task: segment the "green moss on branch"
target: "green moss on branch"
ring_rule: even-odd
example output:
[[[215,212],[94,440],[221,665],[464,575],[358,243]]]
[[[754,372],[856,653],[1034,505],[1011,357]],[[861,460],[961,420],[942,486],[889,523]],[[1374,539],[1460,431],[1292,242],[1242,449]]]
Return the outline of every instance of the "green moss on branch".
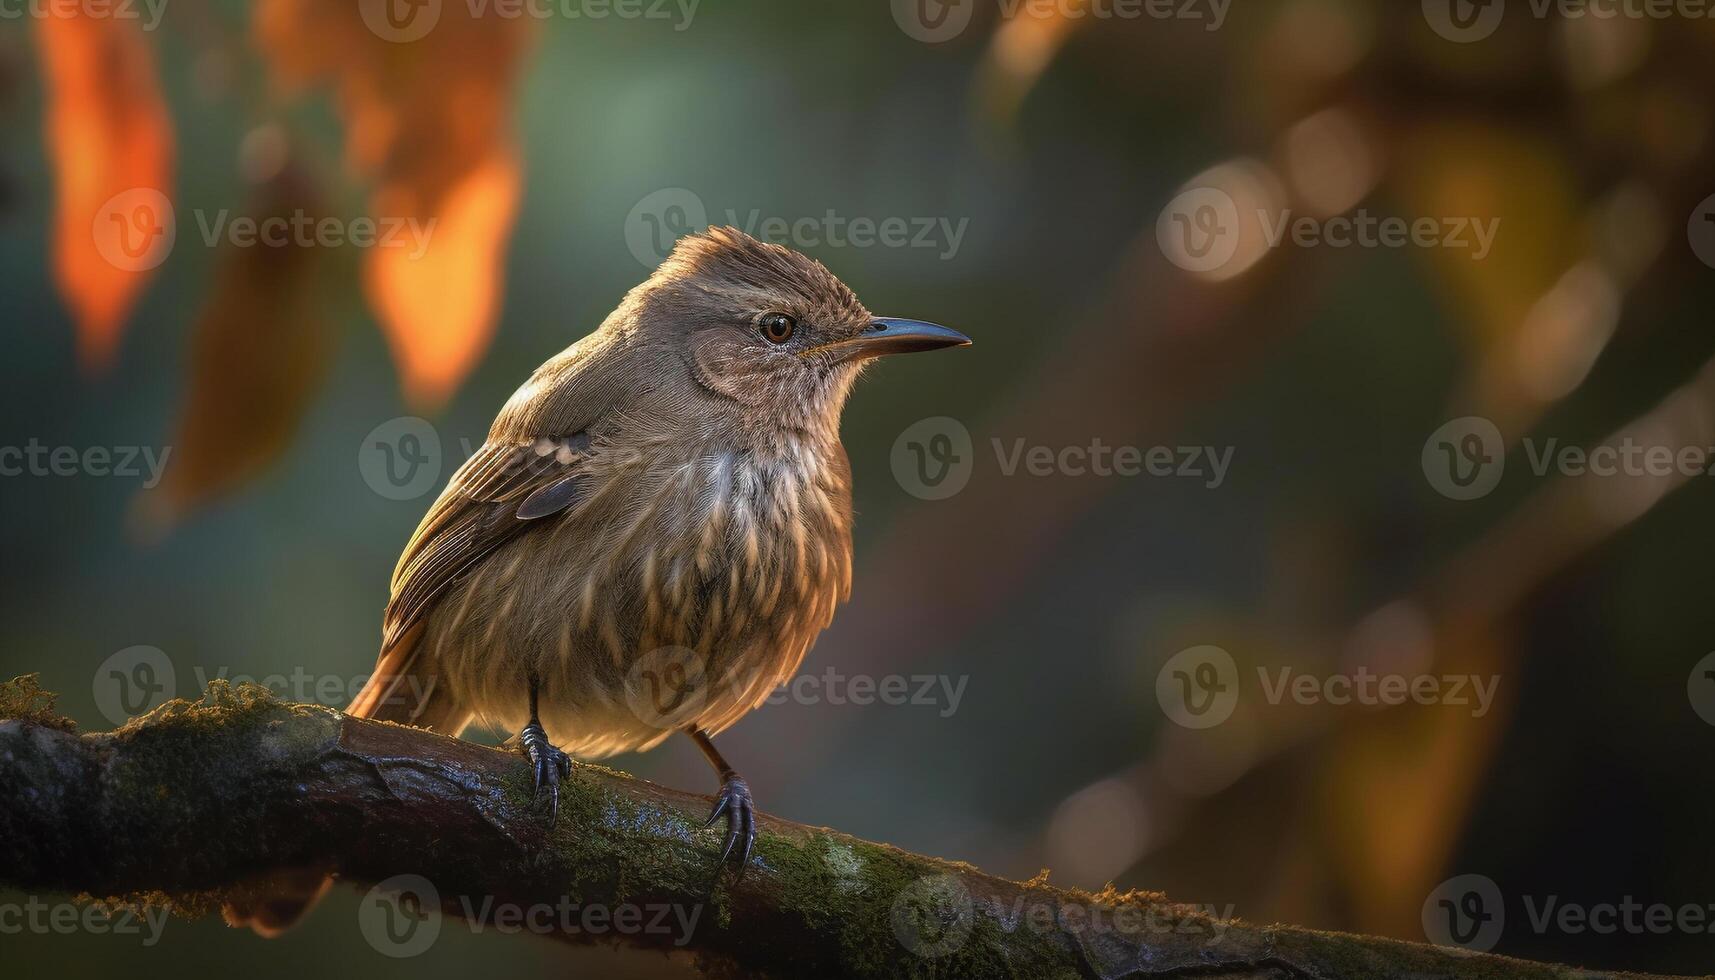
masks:
[[[1568,969],[1378,939],[1216,920],[1152,893],[1088,893],[1050,886],[1045,875],[1023,884],[825,829],[760,816],[755,866],[740,878],[716,874],[719,831],[701,829],[708,799],[655,786],[599,766],[579,764],[563,787],[559,823],[550,831],[531,804],[530,770],[517,755],[432,733],[279,700],[261,687],[212,682],[198,701],[174,701],[110,733],[83,733],[53,712],[52,699],[29,676],[0,685],[0,885],[163,904],[201,915],[281,869],[325,869],[364,889],[406,873],[428,879],[444,913],[467,918],[501,906],[670,907],[696,914],[689,932],[548,930],[566,942],[604,941],[694,953],[709,972],[722,975],[843,978],[1346,977],[1555,978],[1576,975]]]

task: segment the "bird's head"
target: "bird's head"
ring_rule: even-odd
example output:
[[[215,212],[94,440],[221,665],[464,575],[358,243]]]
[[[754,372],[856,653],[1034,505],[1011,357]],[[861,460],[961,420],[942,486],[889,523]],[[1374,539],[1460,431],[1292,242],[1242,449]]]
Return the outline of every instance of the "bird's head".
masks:
[[[748,418],[762,418],[790,429],[835,429],[849,388],[862,368],[877,356],[966,345],[970,339],[951,329],[920,321],[872,316],[848,287],[820,263],[791,249],[759,240],[733,227],[717,227],[681,239],[670,256],[638,291],[649,312],[640,319],[671,335],[657,340],[683,346],[693,378],[714,396],[732,401]]]

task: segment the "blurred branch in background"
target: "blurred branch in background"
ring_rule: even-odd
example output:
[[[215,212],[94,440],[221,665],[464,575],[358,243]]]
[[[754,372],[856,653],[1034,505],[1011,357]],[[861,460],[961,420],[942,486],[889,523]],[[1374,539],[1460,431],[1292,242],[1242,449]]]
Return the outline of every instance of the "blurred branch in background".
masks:
[[[170,903],[186,914],[201,914],[264,871],[304,868],[336,872],[349,883],[411,890],[418,917],[434,910],[470,917],[475,909],[581,906],[694,908],[685,934],[616,930],[614,940],[644,948],[688,950],[716,975],[844,978],[918,976],[1199,977],[1348,980],[1433,976],[1451,979],[1560,978],[1566,969],[1385,940],[1225,921],[1150,893],[1088,893],[995,878],[970,868],[770,817],[758,820],[757,866],[709,891],[720,870],[711,835],[698,832],[709,799],[654,786],[599,767],[579,766],[562,790],[559,824],[544,834],[542,812],[531,805],[528,768],[518,755],[414,729],[277,700],[261,688],[213,683],[199,702],[174,701],[110,734],[78,734],[28,676],[0,685],[0,885],[112,896],[109,903]],[[575,944],[595,941],[590,931],[562,928],[547,933]]]
[[[1255,770],[1273,766],[1309,769],[1315,805],[1287,810],[1309,852],[1287,863],[1281,889],[1296,895],[1348,894],[1360,928],[1391,934],[1410,933],[1419,919],[1419,906],[1444,867],[1491,748],[1510,723],[1510,694],[1482,717],[1396,710],[1360,715],[1267,709],[1206,732],[1170,727],[1149,759],[1119,778],[1134,785],[1148,826],[1182,828],[1173,849],[1190,856],[1219,843],[1223,824],[1211,816],[1236,804],[1228,790]],[[1493,678],[1518,675],[1516,647],[1506,642],[1507,620],[1528,593],[1644,513],[1689,479],[1682,471],[1598,481],[1559,478],[1524,503],[1511,517],[1445,562],[1415,593],[1384,604],[1341,634],[1304,638],[1300,662],[1337,657],[1342,673],[1437,674]],[[1710,361],[1687,384],[1600,444],[1620,453],[1628,445],[1702,450],[1715,443],[1715,361]],[[1300,755],[1308,745],[1323,761],[1306,765]]]
[[[1142,76],[1177,84],[1211,62],[1251,76],[1241,85],[1210,72],[1203,84],[1231,88],[1222,121],[1254,155],[1233,156],[1185,180],[1183,189],[1215,188],[1232,199],[1242,220],[1233,258],[1213,270],[1185,272],[1162,260],[1152,216],[1137,246],[1117,264],[1107,305],[1068,319],[1068,337],[999,403],[986,428],[1035,443],[1171,441],[1186,415],[1218,398],[1221,385],[1313,319],[1319,297],[1340,286],[1348,268],[1332,252],[1269,239],[1270,215],[1353,216],[1361,207],[1405,215],[1492,218],[1502,232],[1479,261],[1448,249],[1422,249],[1424,271],[1445,294],[1464,364],[1448,415],[1484,415],[1513,445],[1559,403],[1576,397],[1623,323],[1632,295],[1694,273],[1689,253],[1663,247],[1703,194],[1711,160],[1709,105],[1711,25],[1630,18],[1511,18],[1488,43],[1463,46],[1436,39],[1417,10],[1322,0],[1297,0],[1270,7],[1220,37],[1225,56],[1189,55],[1160,24],[1134,25],[1075,14],[1076,4],[998,22],[975,88],[980,117],[1003,129],[1020,125],[1032,92],[1059,58],[1075,59],[1113,85]],[[1482,719],[1397,710],[1377,714],[1264,711],[1204,732],[1166,726],[1146,759],[1067,798],[1040,838],[1044,859],[1117,878],[1159,879],[1165,864],[1217,893],[1310,921],[1347,916],[1365,931],[1418,935],[1421,903],[1442,872],[1510,715],[1506,696]],[[1643,514],[1684,478],[1625,478],[1553,484],[1441,565],[1420,572],[1421,586],[1347,627],[1306,623],[1301,569],[1289,569],[1259,606],[1296,619],[1199,625],[1202,633],[1155,637],[1168,649],[1242,632],[1251,648],[1243,662],[1278,661],[1350,672],[1363,668],[1514,676],[1519,660],[1505,620],[1524,596]],[[1034,488],[1027,509],[1007,485],[973,482],[954,507],[904,515],[858,578],[873,584],[855,596],[853,654],[880,663],[945,644],[1017,600],[1033,569],[1055,566],[1070,530],[1104,504],[1113,481],[1064,480]],[[1701,448],[1710,426],[1709,369],[1614,438]],[[1334,581],[1364,581],[1363,556],[1326,545],[1308,551],[1336,564],[1319,572]],[[1231,861],[1234,880],[1211,879],[1206,855],[1235,849],[1252,859]],[[983,547],[997,526],[1009,529],[1006,549]],[[1274,884],[1262,887],[1251,860],[1277,870]],[[1377,329],[1391,328],[1395,311],[1377,309]],[[1127,849],[1141,865],[1114,863]],[[1269,833],[1251,831],[1263,812]]]

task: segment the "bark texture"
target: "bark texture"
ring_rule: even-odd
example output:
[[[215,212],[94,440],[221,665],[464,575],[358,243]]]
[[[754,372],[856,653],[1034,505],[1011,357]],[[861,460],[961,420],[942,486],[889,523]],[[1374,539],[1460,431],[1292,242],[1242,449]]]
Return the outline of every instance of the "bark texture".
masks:
[[[692,953],[711,975],[779,977],[1118,978],[1561,978],[1603,976],[1560,967],[1389,940],[1218,920],[1154,893],[1093,893],[997,878],[973,868],[761,814],[755,863],[743,876],[716,873],[720,828],[701,829],[710,799],[654,785],[596,765],[579,765],[563,787],[559,821],[551,830],[531,801],[531,773],[519,755],[431,733],[279,700],[262,688],[213,682],[197,702],[174,701],[112,732],[82,733],[52,710],[52,700],[28,676],[0,685],[0,886],[171,906],[187,915],[210,914],[266,872],[325,868],[359,890],[427,879],[409,894],[438,907],[446,928],[471,918],[500,922],[505,909],[524,910],[523,927],[569,942],[611,942]],[[421,919],[436,910],[406,908]],[[694,914],[694,929],[675,928]]]

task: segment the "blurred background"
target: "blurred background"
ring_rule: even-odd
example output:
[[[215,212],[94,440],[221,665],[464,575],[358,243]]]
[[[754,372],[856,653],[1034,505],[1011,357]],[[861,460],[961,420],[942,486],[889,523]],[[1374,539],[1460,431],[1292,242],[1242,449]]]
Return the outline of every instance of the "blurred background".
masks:
[[[1672,7],[1607,16],[1517,2],[1020,3],[986,0],[844,4],[430,0],[415,6],[316,0],[158,0],[105,16],[87,1],[56,12],[19,4],[0,26],[0,287],[7,354],[0,362],[0,676],[36,671],[78,722],[96,730],[217,676],[269,678],[287,695],[341,706],[373,662],[392,563],[429,502],[532,367],[593,328],[682,231],[729,222],[821,258],[878,313],[942,321],[977,338],[970,351],[885,364],[867,376],[845,414],[858,514],[854,596],[805,662],[819,687],[756,711],[720,740],[769,812],[1025,878],[1152,889],[1241,917],[1433,941],[1447,882],[1477,874],[1506,918],[1482,940],[1500,953],[1608,968],[1699,974],[1714,965],[1715,603],[1709,602],[1715,432],[1713,22]],[[382,977],[506,973],[691,976],[686,962],[444,928],[432,956],[393,960],[366,944],[349,888],[271,945],[211,920],[169,923],[156,942],[82,932],[0,934],[6,960],[26,970],[154,975],[239,962],[258,978],[355,967]],[[1550,903],[1594,909],[1624,903],[1701,911],[1694,927],[1579,929],[1532,921]],[[689,742],[614,761],[648,779],[707,793],[714,782]],[[1430,678],[1428,702],[1334,704],[1339,678]],[[837,678],[907,678],[902,704],[838,695]],[[1101,474],[1098,444],[1175,464]],[[245,220],[300,219],[264,243]],[[1619,466],[1580,466],[1578,453],[1607,445]]]

